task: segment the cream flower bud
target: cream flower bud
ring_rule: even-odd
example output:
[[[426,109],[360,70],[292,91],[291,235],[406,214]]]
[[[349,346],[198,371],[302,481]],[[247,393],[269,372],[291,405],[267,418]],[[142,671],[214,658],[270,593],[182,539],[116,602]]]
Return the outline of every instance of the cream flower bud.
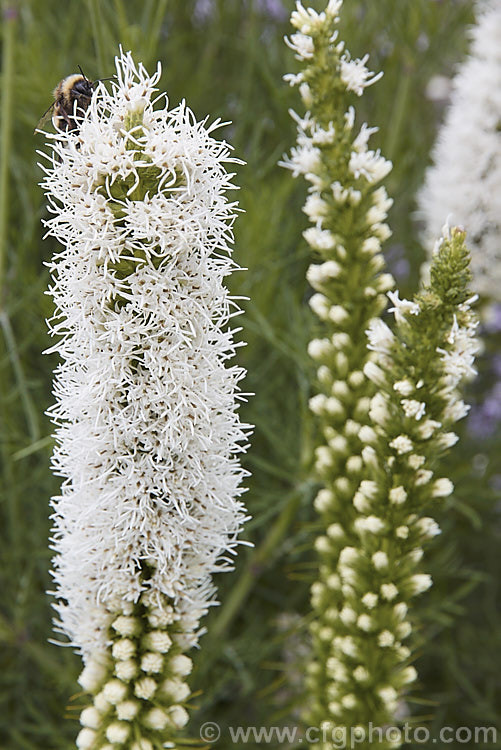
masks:
[[[454,486],[452,482],[447,478],[439,478],[433,483],[432,492],[432,497],[446,497],[450,495],[454,490]]]
[[[379,490],[378,485],[375,481],[371,480],[362,480],[359,487],[359,491],[366,497],[371,500],[374,500],[377,496]]]
[[[327,586],[330,590],[335,591],[339,590],[339,589],[341,585],[341,581],[339,577],[336,573],[332,573],[327,577],[326,582]]]
[[[459,438],[457,434],[453,432],[448,432],[438,436],[437,441],[440,447],[444,449],[448,449],[454,445],[458,442]]]
[[[125,742],[129,735],[130,729],[127,723],[123,722],[115,721],[110,724],[107,728],[105,733],[108,740],[113,744],[121,744]]]
[[[334,540],[338,540],[344,538],[345,534],[343,527],[338,523],[334,523],[329,525],[327,529],[327,533],[328,537]]]
[[[389,498],[391,503],[397,505],[403,504],[407,498],[407,493],[402,485],[391,489],[389,493]]]
[[[357,616],[355,611],[351,607],[345,606],[339,614],[339,618],[340,618],[344,625],[349,626],[357,620]]]
[[[429,483],[433,476],[433,471],[425,469],[419,469],[416,474],[415,483],[417,486],[421,486],[425,485]]]
[[[392,583],[387,584],[382,584],[380,589],[382,597],[388,601],[391,601],[397,597],[399,593],[397,587]]]
[[[187,684],[178,680],[168,679],[163,682],[161,688],[163,693],[165,693],[174,702],[180,702],[186,699],[190,694],[190,689]]]
[[[118,661],[115,665],[115,673],[118,678],[123,681],[127,682],[131,680],[137,673],[138,668],[137,663],[133,660],[126,660],[122,661]]]
[[[136,647],[133,641],[129,639],[124,638],[117,641],[113,644],[112,649],[112,654],[115,660],[129,660],[135,655],[136,651]]]
[[[335,239],[333,235],[329,230],[325,230],[315,227],[310,227],[303,232],[303,236],[308,243],[313,249],[321,251],[331,249],[335,246]]]
[[[383,702],[388,704],[392,704],[397,701],[398,695],[395,689],[391,686],[386,686],[378,690],[378,694]]]
[[[159,653],[155,652],[147,652],[142,656],[141,661],[141,670],[147,673],[152,674],[161,672],[163,668],[164,660],[163,656]]]
[[[184,707],[179,705],[175,705],[170,708],[169,713],[169,719],[171,724],[177,729],[181,729],[188,723],[189,717],[188,713]]]
[[[183,654],[178,654],[170,659],[168,663],[169,669],[176,675],[182,676],[186,676],[190,674],[192,670],[193,664],[190,658]]]
[[[368,609],[372,609],[377,605],[378,601],[378,596],[371,592],[367,592],[362,598],[362,604],[368,608]]]
[[[357,626],[362,630],[368,632],[372,629],[373,625],[373,620],[369,615],[365,614],[361,614],[357,620]]]
[[[332,352],[332,346],[331,342],[327,339],[314,339],[308,343],[308,353],[311,358],[315,360],[320,360],[325,358],[329,356]]]
[[[101,691],[95,695],[94,700],[94,705],[98,710],[99,712],[104,713],[110,708],[111,704],[105,696],[103,691]]]
[[[394,635],[389,630],[385,630],[378,634],[378,643],[380,647],[384,648],[393,646],[395,639]]]
[[[419,426],[418,431],[420,435],[423,439],[427,439],[431,438],[438,428],[442,426],[440,422],[432,419],[427,419]],[[438,439],[440,442],[440,437]]]
[[[357,704],[356,698],[354,694],[347,694],[342,697],[341,702],[342,706],[347,709],[350,710],[354,708]]]
[[[407,605],[403,602],[401,602],[395,605],[394,604],[393,611],[394,613],[396,618],[400,620],[403,620],[407,614],[408,610],[408,609]]]
[[[389,443],[391,448],[393,448],[396,453],[400,455],[404,454],[412,450],[413,444],[409,437],[405,435],[400,435]]]
[[[153,631],[148,634],[145,640],[146,647],[152,650],[163,654],[168,652],[172,644],[172,640],[166,632],[162,631]]]
[[[136,618],[122,615],[112,622],[112,628],[118,633],[123,636],[133,636],[138,632],[139,628],[139,624]]]
[[[394,383],[393,387],[395,391],[403,396],[408,396],[412,394],[414,390],[413,384],[407,379],[403,379]]]
[[[369,673],[366,668],[360,665],[353,670],[353,676],[357,682],[364,682],[368,680],[370,676]]]
[[[385,425],[391,417],[386,398],[381,393],[377,393],[371,400],[369,414],[372,421],[379,425]]]
[[[117,679],[113,679],[104,685],[103,692],[104,696],[111,704],[115,705],[123,700],[127,693],[127,689],[126,685]]]
[[[359,491],[357,491],[353,498],[353,504],[359,513],[367,513],[370,511],[371,505],[369,501],[366,496]]]
[[[373,444],[377,442],[377,435],[373,428],[368,425],[363,425],[360,429],[359,433],[359,437],[362,442],[369,444]]]
[[[408,456],[407,462],[410,468],[414,470],[418,469],[425,463],[426,459],[424,456],[416,454],[412,454]]]
[[[152,729],[157,730],[162,730],[166,727],[169,722],[169,717],[167,713],[163,709],[159,708],[152,708],[144,717],[144,721],[145,725]]]
[[[355,640],[350,636],[347,636],[340,639],[340,643],[339,647],[342,652],[347,656],[354,658],[356,658],[358,654],[358,651]]]
[[[358,561],[359,555],[358,551],[355,548],[347,546],[340,551],[339,558],[339,564],[343,566],[350,566],[354,564]]]
[[[378,461],[377,454],[375,450],[372,446],[366,445],[362,450],[361,454],[364,462],[368,467],[374,468],[378,466]]]
[[[411,577],[410,581],[413,593],[416,595],[424,592],[430,588],[432,584],[432,580],[430,574],[416,574]]]
[[[149,739],[144,738],[142,738],[132,744],[131,746],[131,750],[154,750],[152,744]]]
[[[328,554],[331,550],[331,544],[329,538],[325,536],[319,536],[315,541],[315,548],[318,552],[322,554]]]
[[[99,727],[101,720],[101,716],[98,710],[93,706],[84,709],[80,716],[80,722],[84,727],[88,727],[92,729],[96,729]]]
[[[436,521],[432,518],[428,517],[423,517],[416,522],[416,529],[421,533],[427,537],[431,538],[440,534],[441,532],[440,528]]]
[[[372,556],[372,560],[374,567],[378,570],[382,570],[388,566],[389,562],[387,554],[383,551],[376,551]]]
[[[379,387],[384,387],[386,383],[386,377],[384,371],[376,364],[372,361],[368,361],[364,366],[363,371],[366,377]]]
[[[346,465],[346,469],[347,473],[351,475],[353,474],[358,475],[362,468],[363,464],[362,457],[357,455],[355,456],[350,456],[347,460]]]
[[[97,736],[96,732],[89,728],[83,728],[79,733],[76,739],[76,745],[79,750],[90,750],[94,745]]]
[[[320,490],[315,499],[314,504],[317,511],[321,513],[325,512],[331,505],[334,501],[334,496],[331,490],[325,488]]]
[[[127,700],[117,705],[116,708],[117,715],[120,720],[131,721],[136,715],[140,707],[139,702],[134,700]]]
[[[139,680],[135,683],[134,690],[135,695],[139,698],[146,700],[150,700],[155,693],[157,688],[157,684],[155,680],[149,677],[146,677]]]
[[[425,412],[426,408],[425,402],[421,402],[415,399],[403,398],[400,403],[404,411],[406,417],[410,417],[415,419],[418,421],[422,418]]]
[[[90,659],[79,676],[78,681],[83,688],[88,691],[94,692],[106,676],[106,668],[103,662],[98,658],[95,657]]]
[[[363,372],[359,370],[355,370],[350,373],[348,377],[348,382],[351,387],[355,389],[360,388],[364,381],[364,376]]]
[[[409,636],[412,631],[412,626],[407,620],[397,625],[396,630],[396,634],[399,639],[403,640]]]
[[[322,320],[327,320],[329,316],[330,312],[330,307],[329,300],[323,294],[317,293],[310,298],[308,303],[312,311]]]
[[[412,666],[408,666],[402,671],[401,675],[401,679],[404,684],[409,684],[417,679],[417,673],[416,669]]]

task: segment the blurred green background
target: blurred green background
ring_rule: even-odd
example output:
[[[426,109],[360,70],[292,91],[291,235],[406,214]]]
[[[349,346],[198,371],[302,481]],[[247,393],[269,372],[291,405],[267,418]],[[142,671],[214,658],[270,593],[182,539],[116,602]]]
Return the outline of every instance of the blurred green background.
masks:
[[[257,425],[245,463],[252,474],[246,499],[252,517],[245,535],[256,547],[241,549],[235,572],[219,578],[221,605],[210,613],[192,681],[198,711],[193,714],[189,733],[196,737],[200,723],[214,720],[224,729],[218,748],[232,748],[225,726],[296,724],[307,643],[308,593],[316,562],[311,549],[317,526],[311,502],[316,488],[308,477],[316,433],[307,408],[312,370],[305,348],[315,326],[306,303],[308,252],[303,240],[305,186],[276,164],[295,141],[295,128],[287,109],[301,108],[296,91],[281,81],[297,64],[283,42],[293,4],[292,0],[10,0],[2,5],[2,77],[0,163],[0,416],[1,457],[0,538],[0,750],[70,750],[78,727],[72,702],[81,660],[69,650],[51,645],[50,575],[48,500],[59,488],[49,469],[50,425],[43,412],[51,402],[51,373],[57,358],[40,355],[49,344],[44,320],[52,313],[45,262],[56,249],[52,240],[42,241],[45,210],[35,149],[43,147],[43,137],[32,133],[59,80],[81,66],[90,79],[111,75],[119,42],[152,72],[158,58],[163,64],[162,86],[174,106],[184,97],[197,116],[233,122],[221,131],[248,165],[238,168],[239,200],[244,211],[236,226],[236,260],[249,270],[230,281],[235,294],[247,295],[241,338],[248,343],[238,357],[249,372],[245,388],[256,394],[243,409],[243,418]],[[418,670],[422,679],[404,709],[431,727],[494,725],[501,741],[500,698],[501,614],[499,610],[500,512],[499,428],[480,435],[466,425],[447,468],[458,489],[439,519],[444,532],[428,551],[428,564],[436,585],[419,603]],[[394,234],[387,244],[387,259],[405,296],[416,290],[422,258],[414,201],[446,101],[430,92],[430,82],[451,74],[467,49],[467,27],[474,18],[470,0],[345,0],[340,34],[355,57],[369,52],[371,68],[384,71],[384,78],[355,103],[359,119],[381,128],[373,141],[395,165],[386,185],[395,202],[389,218]],[[493,379],[492,357],[500,351],[499,334],[490,332],[480,365],[481,377],[471,388],[470,399],[480,404]]]

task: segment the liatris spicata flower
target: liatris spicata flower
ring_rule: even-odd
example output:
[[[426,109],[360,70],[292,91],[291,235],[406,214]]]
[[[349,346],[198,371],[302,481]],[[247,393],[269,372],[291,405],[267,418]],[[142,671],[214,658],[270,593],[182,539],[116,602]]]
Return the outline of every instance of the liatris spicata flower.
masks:
[[[309,303],[322,322],[324,335],[310,342],[309,353],[319,366],[317,373],[320,392],[312,397],[309,404],[321,423],[324,443],[316,449],[315,471],[324,485],[314,501],[324,531],[315,541],[320,560],[318,580],[312,585],[313,624],[313,655],[307,679],[309,722],[326,730],[349,726],[362,729],[394,723],[397,702],[417,673],[409,663],[410,651],[403,642],[412,629],[406,618],[410,599],[430,586],[429,575],[418,572],[421,543],[439,530],[431,517],[421,517],[427,501],[451,493],[451,482],[434,477],[433,458],[457,440],[446,427],[467,412],[457,393],[458,379],[471,367],[473,326],[465,284],[467,279],[467,256],[460,233],[444,240],[432,274],[432,287],[413,302],[398,299],[390,274],[380,273],[384,266],[380,243],[390,235],[385,216],[391,202],[379,182],[392,167],[379,153],[367,149],[372,129],[364,125],[355,129],[355,112],[348,102],[351,94],[359,95],[377,78],[365,66],[366,59],[353,61],[335,31],[342,0],[331,0],[322,14],[298,4],[291,21],[298,30],[288,43],[305,64],[300,73],[286,78],[298,85],[308,112],[303,118],[293,115],[298,124],[298,146],[282,164],[311,183],[305,209],[313,225],[303,233],[321,261],[309,267],[308,279],[316,292]],[[386,305],[386,291],[394,303],[397,335],[379,318]],[[388,739],[377,744],[379,749],[399,746],[399,742]],[[319,746],[324,750],[334,746],[328,740]],[[438,310],[436,321],[430,311],[433,304]]]
[[[376,693],[389,714],[395,711],[399,694],[417,676],[414,667],[405,665],[412,652],[403,643],[411,633],[411,623],[406,617],[412,597],[428,589],[432,582],[428,574],[419,572],[423,544],[441,532],[433,517],[438,502],[452,493],[453,485],[449,478],[437,476],[438,461],[458,439],[452,427],[469,412],[459,393],[461,384],[475,375],[474,358],[479,347],[475,334],[477,322],[470,306],[478,298],[469,292],[469,259],[463,230],[445,228],[432,260],[430,284],[420,291],[412,301],[400,299],[397,292],[389,292],[395,322],[393,331],[379,318],[372,321],[368,329],[369,347],[377,356],[365,365],[364,372],[379,389],[369,404],[374,433],[363,451],[364,460],[371,466],[370,476],[361,486],[353,501],[359,514],[352,527],[360,540],[359,545],[350,540],[356,552],[339,572],[341,581],[349,581],[353,598],[347,604],[353,608],[358,626],[362,616],[368,619],[359,638],[354,638],[355,650],[362,655],[362,664],[372,648],[373,680],[385,683]],[[350,661],[340,658],[344,668],[349,668]],[[369,682],[362,687],[370,695],[371,687]]]
[[[312,224],[303,235],[320,260],[310,266],[307,277],[315,292],[309,303],[322,322],[324,335],[310,342],[309,353],[318,364],[319,393],[310,399],[310,408],[320,419],[325,442],[316,449],[315,471],[324,484],[315,501],[325,533],[315,541],[320,558],[319,579],[312,586],[312,605],[316,616],[312,626],[314,655],[307,680],[311,701],[308,720],[315,726],[325,721],[354,726],[364,720],[377,722],[380,713],[370,714],[359,692],[351,690],[352,677],[341,664],[348,658],[363,666],[352,633],[364,632],[354,609],[348,606],[353,590],[347,576],[342,579],[340,574],[360,553],[351,545],[350,538],[359,541],[352,528],[359,513],[352,500],[363,492],[372,493],[366,447],[375,435],[369,412],[374,386],[364,373],[364,367],[371,357],[365,332],[371,319],[378,317],[386,305],[386,292],[394,287],[392,276],[379,273],[384,265],[380,244],[391,234],[385,221],[391,202],[380,183],[392,166],[378,151],[370,150],[367,143],[375,128],[355,125],[355,111],[350,102],[379,77],[369,72],[364,60],[353,60],[338,37],[337,26],[342,0],[330,0],[325,11],[319,14],[298,4],[290,19],[297,30],[288,43],[305,66],[298,74],[285,77],[298,86],[307,111],[303,118],[293,113],[298,125],[298,145],[283,163],[295,176],[302,174],[311,185],[304,209]],[[375,675],[366,676],[371,684]]]
[[[63,360],[55,372],[55,406],[49,411],[56,425],[53,469],[64,479],[60,496],[53,499],[54,514],[53,547],[58,619],[56,626],[82,654],[86,664],[79,683],[92,695],[92,704],[82,712],[77,747],[98,750],[117,748],[151,750],[168,741],[175,747],[175,731],[187,723],[185,704],[190,692],[185,680],[192,662],[184,653],[198,642],[201,618],[214,598],[213,573],[231,568],[231,559],[245,515],[240,485],[244,472],[237,459],[248,429],[238,418],[239,384],[245,372],[228,364],[236,349],[229,321],[239,310],[222,282],[235,267],[230,257],[235,206],[224,195],[233,186],[224,164],[233,162],[228,144],[213,139],[214,125],[198,122],[183,102],[177,108],[153,107],[162,97],[152,100],[161,69],[151,76],[126,53],[116,59],[117,77],[111,84],[112,94],[100,83],[77,130],[51,136],[52,151],[43,184],[49,203],[48,232],[64,246],[49,265],[53,282],[50,290],[57,309],[50,331],[61,338],[53,348]]]
[[[470,247],[474,289],[492,300],[501,301],[501,132],[499,126],[501,107],[501,56],[499,40],[501,36],[501,4],[491,1],[479,7],[478,23],[472,30],[472,45],[470,55],[460,67],[454,79],[451,103],[433,153],[434,165],[428,169],[425,184],[419,196],[420,213],[425,221],[425,232],[431,254],[433,243],[445,218],[450,214],[450,221],[463,225],[468,233],[468,242]]]

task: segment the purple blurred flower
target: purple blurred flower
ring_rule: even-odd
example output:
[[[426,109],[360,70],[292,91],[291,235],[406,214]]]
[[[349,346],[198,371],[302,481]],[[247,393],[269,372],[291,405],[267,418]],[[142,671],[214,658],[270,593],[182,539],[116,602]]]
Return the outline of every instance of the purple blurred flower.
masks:
[[[497,333],[501,331],[501,304],[492,304],[489,308],[487,317],[484,322],[484,326],[486,331],[490,333]]]
[[[385,255],[389,270],[397,281],[403,281],[408,277],[410,270],[410,265],[408,259],[406,258],[404,245],[399,244],[392,244],[386,250]]]
[[[196,0],[193,15],[194,19],[197,24],[203,24],[210,19],[214,12],[215,7],[214,0]]]
[[[272,19],[279,22],[285,21],[289,14],[281,0],[255,0],[254,4],[256,9],[260,12],[267,15]]]
[[[497,382],[488,394],[482,403],[472,407],[468,421],[468,429],[473,436],[481,438],[491,436],[496,430],[501,420],[501,382]]]

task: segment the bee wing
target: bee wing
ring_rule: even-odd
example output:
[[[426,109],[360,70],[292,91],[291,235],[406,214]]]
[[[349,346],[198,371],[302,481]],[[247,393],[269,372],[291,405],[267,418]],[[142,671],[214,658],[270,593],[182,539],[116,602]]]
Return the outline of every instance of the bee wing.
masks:
[[[55,102],[53,102],[44,113],[40,119],[34,131],[35,132],[41,128],[45,123],[48,119],[50,115],[51,115],[55,105]]]

